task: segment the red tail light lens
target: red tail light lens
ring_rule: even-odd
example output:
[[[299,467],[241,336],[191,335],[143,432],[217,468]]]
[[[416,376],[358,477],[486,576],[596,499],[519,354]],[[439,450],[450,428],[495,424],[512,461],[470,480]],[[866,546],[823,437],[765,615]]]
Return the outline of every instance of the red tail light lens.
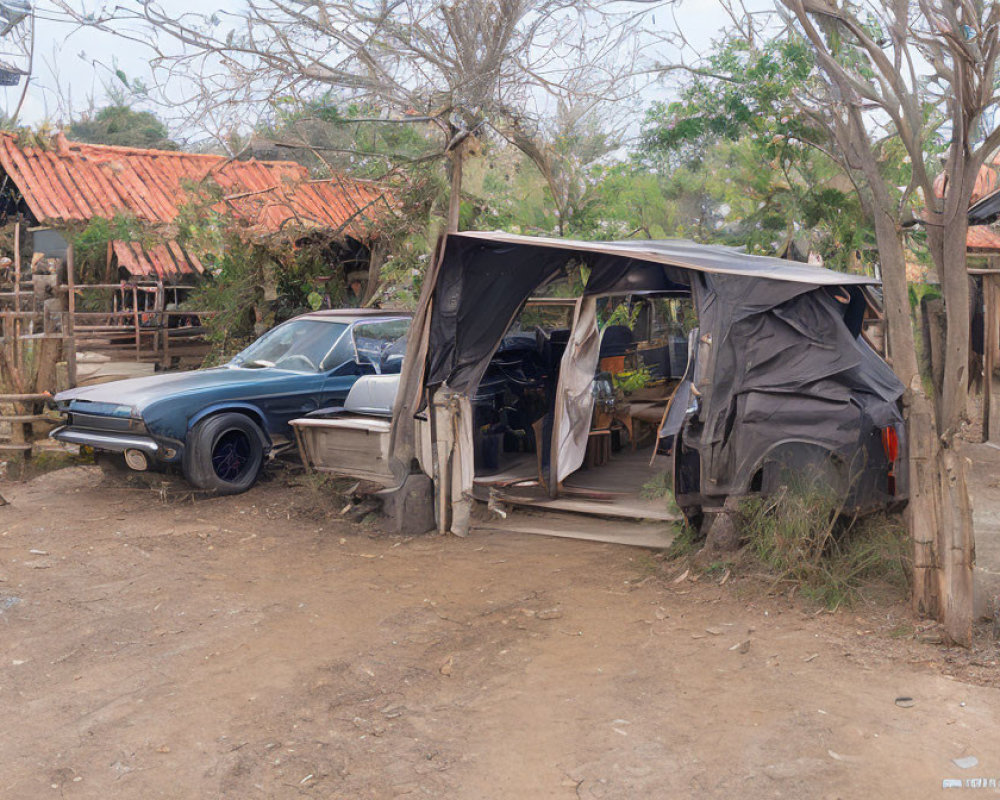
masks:
[[[899,441],[898,434],[894,426],[890,426],[882,429],[881,433],[883,449],[889,462],[893,463],[898,460],[899,450]]]

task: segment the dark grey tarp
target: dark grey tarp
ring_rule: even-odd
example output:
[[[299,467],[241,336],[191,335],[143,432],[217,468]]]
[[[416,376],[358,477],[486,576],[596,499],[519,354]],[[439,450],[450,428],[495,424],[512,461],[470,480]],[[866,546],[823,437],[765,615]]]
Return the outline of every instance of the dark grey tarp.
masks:
[[[970,225],[984,225],[991,224],[997,220],[1000,215],[1000,191],[996,191],[985,196],[973,204],[970,208],[968,214],[968,220]]]
[[[446,236],[435,284],[424,289],[433,293],[423,385],[432,388],[445,384],[457,393],[473,392],[498,345],[523,303],[575,261],[590,268],[585,295],[640,291],[691,291],[698,314],[701,340],[696,381],[703,403],[696,420],[688,423],[684,441],[700,453],[704,493],[724,495],[745,490],[753,462],[778,443],[802,440],[848,456],[869,445],[859,441],[863,431],[901,422],[897,405],[904,388],[886,364],[868,346],[859,335],[865,305],[862,286],[878,284],[874,279],[777,259],[748,255],[731,248],[680,241],[589,242],[517,236],[503,233],[466,232]]]
[[[697,425],[687,430],[687,444],[701,453],[706,494],[726,494],[742,492],[762,456],[780,442],[800,441],[816,444],[843,457],[845,463],[866,450],[859,438],[863,431],[902,422],[896,404],[904,388],[887,364],[851,329],[849,317],[858,289],[850,287],[813,287],[795,292],[793,284],[751,280],[741,276],[705,275],[693,285],[702,338],[709,337],[708,363],[698,365],[698,386],[704,398]],[[847,464],[852,469],[861,469],[864,464]]]
[[[873,279],[772,258],[748,255],[732,248],[704,245],[680,240],[605,242],[591,242],[522,236],[502,233],[465,232],[447,235],[434,293],[425,384],[432,387],[445,383],[459,392],[477,384],[492,354],[522,304],[545,283],[562,274],[565,267],[574,262],[588,265],[590,271],[585,294],[600,294],[647,290],[665,291],[688,288],[693,272],[740,279],[737,285],[757,287],[744,310],[752,311],[754,306],[769,307],[818,286],[875,284]]]

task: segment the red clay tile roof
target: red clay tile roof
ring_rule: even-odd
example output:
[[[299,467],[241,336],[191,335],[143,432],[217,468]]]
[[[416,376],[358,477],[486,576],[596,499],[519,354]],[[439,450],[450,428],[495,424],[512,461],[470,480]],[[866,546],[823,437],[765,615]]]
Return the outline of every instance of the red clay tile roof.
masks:
[[[204,273],[204,267],[195,256],[182,248],[174,241],[145,248],[136,242],[128,243],[116,240],[112,246],[119,266],[125,268],[132,276],[164,280],[169,282],[177,280],[183,276]]]
[[[970,206],[1000,189],[1000,153],[981,167],[976,180],[970,202]],[[990,251],[1000,251],[1000,234],[987,225],[970,225],[967,234],[967,250]],[[945,184],[945,177],[943,173],[936,177],[933,188],[938,197],[943,196]]]
[[[970,201],[971,206],[987,195],[996,191],[1000,186],[1000,154],[997,154],[994,158],[983,165],[979,170]],[[945,176],[942,172],[935,178],[933,186],[935,195],[939,198],[943,196],[945,184]]]
[[[184,186],[210,178],[224,191],[224,199],[217,208],[228,211],[262,233],[323,228],[362,236],[367,223],[391,211],[385,192],[372,184],[343,177],[326,180],[310,180],[306,169],[297,163],[278,161],[231,161],[221,156],[69,142],[61,133],[54,136],[52,149],[19,146],[16,136],[0,132],[0,167],[11,177],[38,223],[50,225],[130,212],[145,222],[160,224],[172,222],[188,195]]]
[[[990,226],[984,225],[978,225],[974,226],[969,226],[967,236],[967,250],[993,251],[1000,251],[1000,234]]]

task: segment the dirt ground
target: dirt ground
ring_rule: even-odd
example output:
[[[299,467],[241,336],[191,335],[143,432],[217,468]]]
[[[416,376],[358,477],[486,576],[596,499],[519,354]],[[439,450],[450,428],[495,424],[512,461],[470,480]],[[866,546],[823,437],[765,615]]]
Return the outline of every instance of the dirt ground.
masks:
[[[0,510],[0,798],[409,798],[938,797],[945,778],[1000,780],[1000,701],[996,646],[986,638],[971,654],[942,648],[897,604],[826,613],[786,597],[769,597],[751,578],[685,577],[644,549],[505,533],[398,539],[340,520],[313,488],[272,481],[241,497],[194,499],[106,482],[95,467],[73,467],[3,488],[12,504]],[[969,755],[979,764],[962,770],[951,760]]]

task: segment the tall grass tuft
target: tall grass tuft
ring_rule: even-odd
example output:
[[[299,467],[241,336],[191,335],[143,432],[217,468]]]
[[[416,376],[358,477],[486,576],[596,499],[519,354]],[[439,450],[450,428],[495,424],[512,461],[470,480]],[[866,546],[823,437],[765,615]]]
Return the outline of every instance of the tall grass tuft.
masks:
[[[907,591],[910,572],[910,545],[905,529],[898,519],[883,514],[870,516],[859,520],[843,517],[837,497],[816,487],[783,489],[772,497],[747,499],[740,506],[740,523],[749,553],[780,581],[791,582],[799,586],[802,594],[829,608],[854,604],[870,590],[886,589],[901,593]]]

